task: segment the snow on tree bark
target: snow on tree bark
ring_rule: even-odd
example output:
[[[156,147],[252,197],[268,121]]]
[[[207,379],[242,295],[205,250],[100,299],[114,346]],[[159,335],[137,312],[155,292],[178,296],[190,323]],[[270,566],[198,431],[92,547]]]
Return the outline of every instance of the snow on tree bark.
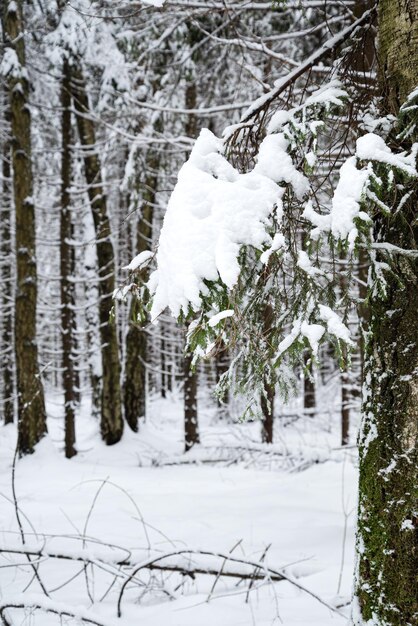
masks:
[[[10,261],[12,253],[12,198],[11,143],[9,135],[10,131],[10,111],[7,101],[5,105],[6,137],[2,147],[2,200],[1,204],[0,237],[1,246],[0,253],[2,296],[2,318],[0,366],[3,382],[3,418],[5,424],[12,423],[14,419],[14,371],[13,358],[14,352],[13,329],[13,284],[12,265]]]
[[[123,426],[120,379],[120,364],[116,325],[111,322],[112,304],[112,296],[115,289],[115,260],[106,200],[102,180],[100,159],[97,151],[95,126],[90,116],[91,112],[82,69],[79,65],[72,68],[72,94],[76,111],[76,117],[79,136],[84,149],[83,154],[85,174],[88,185],[88,192],[96,233],[97,241],[96,245],[99,270],[99,309],[102,363],[101,420],[101,432],[103,440],[109,445],[116,443],[122,438]]]
[[[68,459],[76,454],[75,443],[75,406],[76,402],[73,354],[73,326],[74,322],[72,310],[72,287],[71,283],[72,267],[72,251],[70,242],[72,235],[71,210],[69,189],[71,182],[71,154],[70,150],[71,138],[71,83],[70,66],[66,58],[63,63],[61,88],[62,124],[61,189],[60,251],[60,262],[61,280],[60,284],[61,300],[61,310],[63,383],[64,395],[65,443],[65,454]]]
[[[46,433],[46,417],[43,388],[39,370],[36,331],[37,289],[37,278],[35,236],[35,210],[33,196],[33,181],[31,155],[31,117],[29,105],[29,86],[25,61],[25,44],[22,8],[22,0],[4,3],[3,30],[5,36],[7,54],[14,60],[7,74],[10,103],[12,138],[13,188],[15,208],[17,276],[15,298],[15,345],[17,392],[18,396],[18,448],[21,455],[33,452],[35,446]]]

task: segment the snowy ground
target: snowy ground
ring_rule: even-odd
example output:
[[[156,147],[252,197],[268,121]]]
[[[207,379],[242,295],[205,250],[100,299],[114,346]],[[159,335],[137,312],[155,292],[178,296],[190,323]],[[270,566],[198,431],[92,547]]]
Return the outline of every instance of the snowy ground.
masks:
[[[260,424],[227,425],[214,421],[210,408],[202,415],[202,450],[193,453],[197,464],[177,464],[183,460],[181,438],[181,406],[176,397],[153,403],[152,416],[137,435],[127,432],[119,445],[107,449],[98,439],[96,422],[84,416],[79,422],[79,455],[68,462],[59,449],[61,423],[57,409],[50,423],[51,438],[43,441],[35,455],[17,462],[15,485],[27,546],[52,552],[89,554],[92,559],[125,559],[124,547],[130,550],[130,559],[140,564],[147,556],[189,548],[224,553],[232,552],[235,557],[258,562],[269,545],[265,561],[273,570],[281,570],[332,606],[348,603],[352,584],[356,472],[353,451],[330,450],[338,447],[338,429],[317,428],[313,419],[309,424],[278,425],[272,455],[257,443]],[[90,616],[105,624],[153,626],[233,626],[278,624],[308,626],[338,626],[347,620],[289,582],[254,582],[252,589],[233,578],[220,578],[207,602],[216,577],[200,574],[193,580],[180,574],[142,571],[136,577],[142,582],[128,587],[122,603],[122,618],[116,618],[116,601],[124,578],[118,578],[103,601],[99,601],[112,582],[115,568],[101,569],[89,566],[85,573],[79,563],[47,558],[39,564],[39,574],[53,601],[77,611],[88,611]],[[14,426],[0,428],[0,542],[2,547],[21,546],[11,492],[11,468],[15,438]],[[33,573],[22,555],[1,554],[0,559],[0,604],[22,593],[26,603],[46,603],[38,582],[33,579]],[[59,624],[61,618],[28,610],[15,609],[8,612],[10,624]],[[193,554],[187,564],[219,568],[223,560]],[[81,572],[70,584],[51,592],[77,572]],[[302,470],[301,458],[319,461]],[[229,463],[222,455],[222,446],[229,446]],[[77,535],[101,540],[99,544],[90,539],[80,540]],[[349,605],[339,611],[348,616]],[[245,444],[249,453],[241,452]]]

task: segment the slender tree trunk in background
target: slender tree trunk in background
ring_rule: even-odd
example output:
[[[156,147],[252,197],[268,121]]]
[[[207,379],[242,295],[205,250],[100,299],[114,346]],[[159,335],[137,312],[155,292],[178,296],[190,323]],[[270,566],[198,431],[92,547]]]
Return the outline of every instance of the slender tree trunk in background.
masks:
[[[173,352],[171,348],[169,356],[169,362],[166,362],[166,366],[167,376],[166,375],[167,383],[167,390],[168,392],[172,392],[173,384]]]
[[[92,211],[97,240],[97,254],[99,269],[99,309],[102,363],[101,420],[101,432],[103,440],[109,445],[116,443],[121,439],[123,432],[123,425],[120,380],[120,364],[116,325],[110,321],[113,305],[112,297],[115,287],[115,263],[109,218],[107,213],[106,198],[103,187],[100,161],[97,151],[94,122],[89,118],[90,110],[89,102],[81,67],[72,67],[72,92],[76,114],[77,125],[81,143],[83,147],[83,157],[86,180],[88,185],[88,194]]]
[[[344,364],[343,368],[340,372],[341,405],[341,445],[344,446],[349,444],[350,421],[350,405],[352,397],[351,389],[353,388],[350,386],[351,379],[348,368],[347,361],[348,357],[347,350],[344,346],[342,349],[342,355]],[[341,271],[339,280],[341,289],[341,293],[345,293],[347,288],[347,279],[345,274]],[[360,345],[360,350],[364,350],[364,346]],[[345,254],[340,255],[345,259]]]
[[[350,388],[350,378],[347,369],[346,365],[340,375],[341,387],[341,445],[344,446],[349,444],[350,416],[350,401],[351,397]]]
[[[62,346],[63,354],[62,358],[64,399],[65,433],[65,454],[68,459],[76,454],[75,443],[75,404],[76,400],[74,390],[75,386],[73,356],[72,352],[73,344],[72,333],[73,329],[72,300],[72,286],[70,281],[72,273],[72,249],[69,242],[72,238],[72,231],[70,201],[69,189],[71,181],[71,154],[70,150],[71,138],[71,84],[70,67],[66,58],[63,63],[61,89],[62,127],[61,196],[61,209],[60,232],[61,316]]]
[[[164,328],[161,324],[161,332],[162,336],[161,341],[161,357],[160,361],[161,371],[161,397],[166,398],[167,385],[166,384],[167,377],[166,374],[166,343],[164,335]]]
[[[316,404],[315,383],[312,377],[312,365],[310,361],[309,353],[304,353],[304,364],[303,391],[304,405],[305,413],[311,417],[315,415]]]
[[[264,379],[264,392],[261,396],[261,411],[262,415],[261,434],[261,440],[265,443],[273,443],[274,419],[275,386],[268,376],[266,375]],[[268,337],[271,331],[274,317],[274,314],[272,306],[268,304],[264,307],[263,316],[263,333],[266,341],[268,341]]]
[[[216,355],[215,360],[215,368],[216,384],[218,384],[224,374],[226,374],[229,370],[230,362],[228,350],[225,348],[219,351]],[[228,388],[224,394],[222,400],[219,397],[217,401],[219,411],[218,412],[220,417],[224,418],[228,408],[229,400],[229,393]]]
[[[316,403],[316,396],[315,383],[313,377],[313,370],[309,351],[305,350],[303,357],[304,368],[303,371],[303,398],[305,415],[306,414],[313,417],[315,413]],[[307,242],[307,238],[306,234],[302,232],[301,235],[301,246],[305,249]]]
[[[126,338],[126,350],[124,380],[123,390],[125,418],[132,431],[137,432],[139,418],[145,417],[146,405],[146,389],[147,335],[145,329],[141,328],[141,322],[137,320],[137,300],[132,299],[129,317],[129,326]],[[160,165],[159,153],[150,148],[146,158],[146,175],[143,194],[143,200],[137,230],[137,254],[151,249],[152,241],[153,218],[158,180],[158,172]],[[137,280],[145,283],[148,279],[148,273],[145,269],[139,273]]]
[[[184,409],[185,431],[185,453],[196,444],[200,443],[198,424],[197,399],[197,374],[192,371],[192,355],[186,354],[184,358]]]
[[[33,183],[31,157],[31,118],[28,104],[29,94],[29,87],[26,74],[24,30],[22,11],[22,1],[5,2],[3,25],[3,30],[6,42],[6,55],[8,47],[14,50],[21,68],[20,74],[15,71],[7,76],[10,101],[12,143],[13,183],[15,207],[17,276],[15,299],[15,342],[16,374],[18,401],[18,448],[21,455],[33,452],[35,446],[46,433],[46,416],[43,389],[38,364],[38,355],[36,339],[37,283],[35,237],[35,213],[33,195]]]
[[[0,256],[1,270],[2,320],[0,366],[3,382],[3,416],[4,424],[12,423],[14,419],[14,374],[13,359],[14,351],[12,314],[13,308],[12,266],[11,225],[12,191],[11,186],[12,182],[11,173],[11,143],[8,137],[3,144],[2,155],[2,195],[0,219],[0,227],[1,231],[0,238],[1,245]],[[5,109],[6,133],[9,133],[10,113],[7,103]]]
[[[273,443],[274,414],[275,387],[265,380],[264,385],[264,393],[261,398],[262,423],[261,434],[262,443]]]
[[[390,259],[380,251],[376,251],[377,261],[390,262],[392,272],[385,272],[386,298],[375,288],[369,296],[370,320],[367,328],[365,374],[368,392],[364,400],[362,429],[360,435],[360,467],[357,595],[361,616],[355,619],[357,624],[372,623],[384,626],[402,626],[417,624],[418,606],[417,583],[418,561],[417,523],[418,357],[417,324],[418,296],[418,256],[391,255]],[[397,114],[400,106],[418,83],[418,0],[381,0],[379,6],[379,48],[380,83],[386,112]],[[405,249],[417,250],[418,238],[417,208],[418,198],[418,181],[396,180],[413,193],[402,209],[387,215],[378,215],[374,222],[375,240],[387,242]],[[403,144],[405,150],[418,138],[417,127]],[[418,124],[418,116],[415,108],[410,114]],[[399,140],[394,139],[394,144],[399,150]]]

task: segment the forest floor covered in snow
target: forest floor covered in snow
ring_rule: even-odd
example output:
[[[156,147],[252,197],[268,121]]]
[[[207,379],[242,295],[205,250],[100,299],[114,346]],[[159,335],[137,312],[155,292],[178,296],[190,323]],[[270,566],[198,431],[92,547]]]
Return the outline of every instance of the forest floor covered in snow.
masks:
[[[147,423],[142,425],[139,433],[125,432],[122,442],[110,448],[100,443],[97,421],[87,417],[88,407],[78,423],[78,456],[66,461],[61,450],[62,424],[57,406],[50,401],[49,437],[42,441],[35,454],[17,461],[14,484],[24,542],[20,533],[12,492],[12,466],[16,433],[13,425],[0,428],[0,606],[10,603],[23,608],[9,608],[5,614],[10,625],[74,623],[73,619],[40,611],[39,606],[73,614],[104,624],[151,626],[265,626],[275,624],[310,626],[335,626],[346,624],[352,585],[357,474],[355,449],[340,450],[337,417],[296,420],[276,420],[275,445],[260,444],[260,423],[237,424],[217,421],[211,408],[201,412],[201,446],[184,455],[182,439],[182,408],[179,396],[153,402]],[[158,557],[158,564],[183,571],[151,569],[145,565]],[[219,572],[247,574],[247,579],[215,575]],[[31,552],[35,565],[30,565],[22,551]],[[272,571],[290,580],[274,581]],[[117,617],[118,600],[122,618]],[[211,572],[193,574],[194,570]]]

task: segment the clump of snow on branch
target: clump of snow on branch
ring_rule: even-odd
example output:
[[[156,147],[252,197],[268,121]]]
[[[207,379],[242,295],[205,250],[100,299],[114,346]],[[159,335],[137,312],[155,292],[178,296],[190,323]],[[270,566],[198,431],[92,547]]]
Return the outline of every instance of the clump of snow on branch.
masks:
[[[396,168],[403,171],[411,177],[417,177],[416,160],[418,149],[418,144],[415,144],[410,154],[404,152],[397,154],[393,153],[382,137],[373,133],[368,133],[357,140],[356,154],[358,158],[363,161],[376,161]]]
[[[319,305],[320,316],[323,321],[327,323],[327,329],[329,333],[334,336],[338,339],[349,345],[352,345],[352,341],[350,337],[350,331],[346,325],[342,322],[338,314],[333,311],[330,307],[323,305]]]
[[[233,309],[229,309],[220,312],[212,316],[208,322],[210,327],[215,327],[221,320],[225,319],[234,315],[234,311]]]
[[[340,170],[340,177],[333,196],[331,212],[326,215],[319,215],[314,211],[310,202],[307,203],[303,216],[313,224],[316,228],[312,231],[311,235],[314,239],[318,237],[322,231],[331,231],[336,239],[348,239],[350,248],[352,249],[357,238],[358,231],[354,221],[356,218],[369,219],[368,215],[361,211],[361,201],[364,189],[369,177],[369,170],[358,170],[356,166],[356,157],[350,157],[343,165]]]
[[[16,79],[21,79],[19,78],[27,79],[27,72],[26,68],[22,67],[20,63],[15,50],[10,47],[6,47],[4,51],[3,57],[0,63],[0,75],[6,77],[11,76]]]
[[[283,174],[278,160],[274,169],[270,162],[274,155],[287,156],[283,143],[275,137],[268,136],[260,147],[258,163],[250,173],[241,174],[221,155],[223,143],[205,128],[197,140],[189,159],[180,170],[177,183],[169,202],[160,239],[157,257],[158,269],[151,275],[150,288],[155,292],[151,314],[154,319],[168,306],[176,318],[182,311],[186,313],[190,304],[196,311],[201,305],[201,295],[209,293],[205,281],[217,281],[219,276],[227,288],[232,288],[237,282],[240,272],[238,257],[242,245],[251,245],[261,249],[263,244],[271,244],[271,238],[266,231],[267,221],[274,207],[279,221],[282,213],[282,196],[285,189],[275,184],[281,180],[292,181],[299,191],[303,183],[296,170],[292,171],[290,159],[284,159]]]
[[[140,253],[126,266],[123,268],[132,271],[145,267],[149,262],[154,255],[153,252],[147,250]]]
[[[283,354],[289,349],[300,336],[305,337],[308,341],[314,355],[315,357],[317,355],[320,341],[325,332],[324,326],[317,324],[309,324],[308,322],[298,319],[294,321],[291,332],[280,342],[276,356],[276,361],[278,361]]]
[[[309,200],[306,205],[303,216],[315,226],[311,233],[312,239],[317,239],[322,232],[331,232],[335,239],[348,240],[349,250],[353,249],[358,237],[358,231],[356,220],[370,221],[370,216],[362,210],[362,202],[367,196],[374,202],[378,201],[374,193],[368,191],[369,184],[372,177],[376,177],[373,167],[373,161],[402,171],[408,176],[417,176],[416,161],[418,150],[418,144],[415,144],[409,154],[404,152],[397,154],[393,153],[382,137],[373,133],[368,133],[357,139],[355,155],[347,159],[340,169],[338,182],[333,195],[330,214],[322,215],[315,212]]]

